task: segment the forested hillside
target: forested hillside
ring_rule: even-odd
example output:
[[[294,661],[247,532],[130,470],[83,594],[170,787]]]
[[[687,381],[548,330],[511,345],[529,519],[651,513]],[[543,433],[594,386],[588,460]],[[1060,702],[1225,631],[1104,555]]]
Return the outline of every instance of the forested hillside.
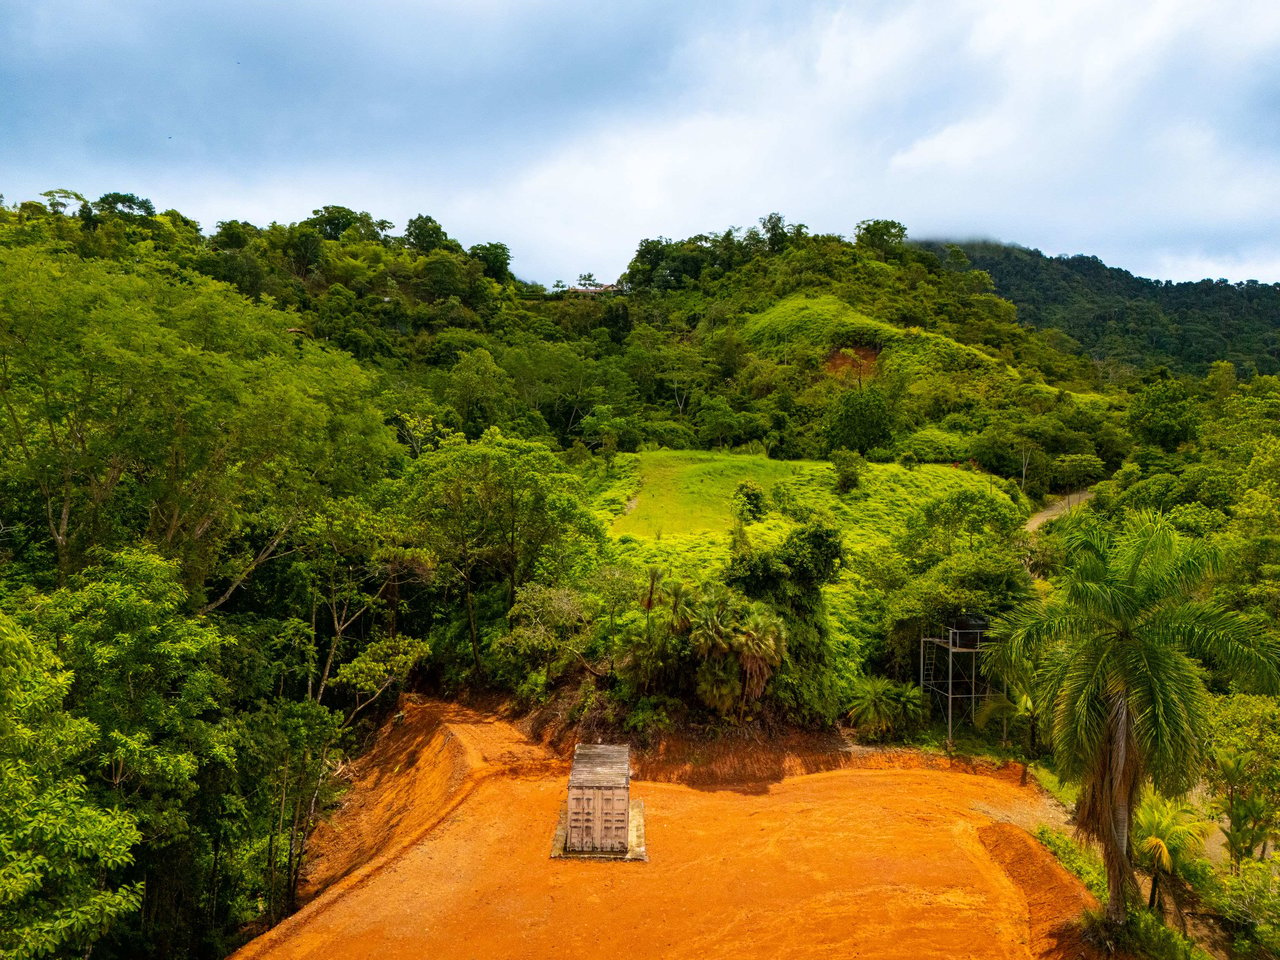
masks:
[[[1020,319],[1039,328],[1057,328],[1072,337],[1089,357],[1138,368],[1166,365],[1181,373],[1204,374],[1215,360],[1231,360],[1241,371],[1273,374],[1280,370],[1280,285],[1208,279],[1192,282],[1172,282],[1140,278],[1086,255],[1049,257],[1034,249],[988,242],[965,242],[958,246],[974,268],[990,274],[998,294],[1016,303]],[[924,247],[943,254],[947,245],[930,243]]]
[[[1032,271],[1015,287],[976,250],[936,253],[908,244],[901,224],[877,220],[849,226],[854,239],[814,234],[773,214],[751,229],[642,242],[618,285],[547,289],[515,278],[502,242],[463,246],[425,214],[398,231],[373,215],[330,205],[295,225],[222,222],[209,229],[127,193],[89,200],[62,189],[0,212],[0,938],[2,956],[217,957],[294,909],[306,838],[337,795],[338,769],[404,689],[500,693],[522,709],[552,709],[567,722],[645,740],[671,730],[831,724],[876,697],[898,698],[875,728],[887,736],[920,720],[920,691],[905,687],[919,631],[964,614],[1005,615],[1034,594],[1033,576],[1059,571],[1067,548],[1051,537],[1031,542],[1022,523],[1047,494],[1096,485],[1099,522],[1163,510],[1178,535],[1215,542],[1227,559],[1207,588],[1223,608],[1273,625],[1280,609],[1280,396],[1269,288],[1228,288],[1222,303],[1254,305],[1235,333],[1183,355],[1193,315],[1210,324],[1206,302],[1177,314],[1186,329],[1141,345],[1153,328],[1129,323],[1119,341],[1095,337],[1066,291],[1096,291]]]

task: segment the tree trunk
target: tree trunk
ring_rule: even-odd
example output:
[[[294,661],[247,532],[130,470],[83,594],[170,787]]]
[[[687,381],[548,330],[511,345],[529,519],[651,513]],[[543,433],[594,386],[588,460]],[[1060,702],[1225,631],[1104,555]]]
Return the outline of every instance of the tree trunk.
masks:
[[[1152,912],[1156,911],[1158,900],[1158,896],[1160,871],[1157,866],[1153,871],[1151,879],[1151,885],[1148,903],[1148,910]]]
[[[1135,885],[1130,855],[1131,804],[1134,784],[1133,758],[1130,754],[1130,718],[1127,700],[1123,692],[1114,696],[1109,719],[1109,751],[1104,774],[1108,781],[1103,791],[1109,806],[1109,836],[1103,844],[1103,851],[1108,877],[1109,899],[1107,907],[1107,920],[1120,925],[1127,919],[1127,897]]]
[[[469,576],[464,579],[465,595],[465,603],[467,612],[470,638],[474,661],[478,677],[484,674],[480,656],[480,648],[478,636],[478,630],[474,605],[474,599]]]

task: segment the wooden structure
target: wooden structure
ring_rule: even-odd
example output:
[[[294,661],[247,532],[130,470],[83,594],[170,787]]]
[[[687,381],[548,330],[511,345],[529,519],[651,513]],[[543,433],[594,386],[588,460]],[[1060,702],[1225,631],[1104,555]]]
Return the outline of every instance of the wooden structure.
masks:
[[[987,692],[980,665],[980,653],[988,622],[984,617],[961,617],[956,624],[943,630],[939,637],[922,637],[920,641],[920,687],[943,706],[947,716],[948,744],[952,743],[954,719],[972,719],[976,713],[978,700]]]
[[[580,744],[576,747],[568,785],[566,852],[627,855],[630,835],[630,766],[628,746]]]

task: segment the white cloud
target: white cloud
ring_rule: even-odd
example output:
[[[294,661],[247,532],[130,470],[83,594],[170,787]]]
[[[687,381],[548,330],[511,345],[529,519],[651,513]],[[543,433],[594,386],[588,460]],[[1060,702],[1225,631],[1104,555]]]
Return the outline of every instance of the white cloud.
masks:
[[[1189,281],[1221,278],[1235,280],[1250,278],[1269,278],[1271,283],[1280,277],[1280,248],[1273,247],[1246,251],[1232,255],[1219,255],[1203,251],[1157,252],[1150,260],[1153,277],[1178,281]]]
[[[1272,238],[1273,213],[1280,205],[1280,132],[1274,129],[1275,99],[1280,86],[1280,7],[1255,0],[1053,0],[909,0],[893,3],[850,2],[700,9],[667,31],[678,38],[608,97],[536,141],[491,124],[482,110],[459,136],[493,162],[463,164],[408,123],[399,142],[371,136],[361,160],[334,161],[312,152],[210,172],[155,158],[92,171],[104,189],[134,189],[205,219],[295,220],[326,201],[363,207],[401,223],[417,212],[430,212],[467,243],[501,238],[511,246],[522,275],[548,282],[590,271],[603,278],[620,273],[639,239],[745,225],[773,209],[822,231],[848,233],[861,218],[902,219],[915,236],[993,236],[1056,252],[1087,252],[1140,273],[1185,277],[1202,268],[1210,275],[1280,280],[1280,238]],[[585,35],[601,29],[582,5],[545,3],[543,12]],[[89,189],[73,172],[91,157],[38,164],[35,174]],[[432,18],[418,6],[385,58],[412,52],[414,31]],[[476,27],[489,27],[515,9],[503,0],[487,0]],[[493,97],[519,97],[511,78],[477,74],[475,84],[493,83]],[[335,139],[360,142],[359,118],[335,117]],[[625,3],[616,15],[643,29],[644,12]],[[581,95],[583,80],[568,74],[565,98]],[[345,14],[335,5],[324,14],[332,27]],[[678,23],[664,3],[652,15]],[[539,57],[563,55],[555,40]],[[391,34],[396,7],[383,5]]]

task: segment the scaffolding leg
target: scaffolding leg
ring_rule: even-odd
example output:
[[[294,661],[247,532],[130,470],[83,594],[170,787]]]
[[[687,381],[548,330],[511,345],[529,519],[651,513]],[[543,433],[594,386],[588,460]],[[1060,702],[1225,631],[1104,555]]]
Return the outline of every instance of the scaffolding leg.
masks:
[[[980,673],[977,659],[978,655],[975,651],[971,656],[970,664],[971,682],[971,706],[970,723],[976,722],[976,710],[977,688],[978,678]]]
[[[947,746],[949,752],[953,747],[953,725],[952,721],[953,701],[953,663],[954,657],[949,647],[948,650],[948,675],[947,698],[948,729]]]

